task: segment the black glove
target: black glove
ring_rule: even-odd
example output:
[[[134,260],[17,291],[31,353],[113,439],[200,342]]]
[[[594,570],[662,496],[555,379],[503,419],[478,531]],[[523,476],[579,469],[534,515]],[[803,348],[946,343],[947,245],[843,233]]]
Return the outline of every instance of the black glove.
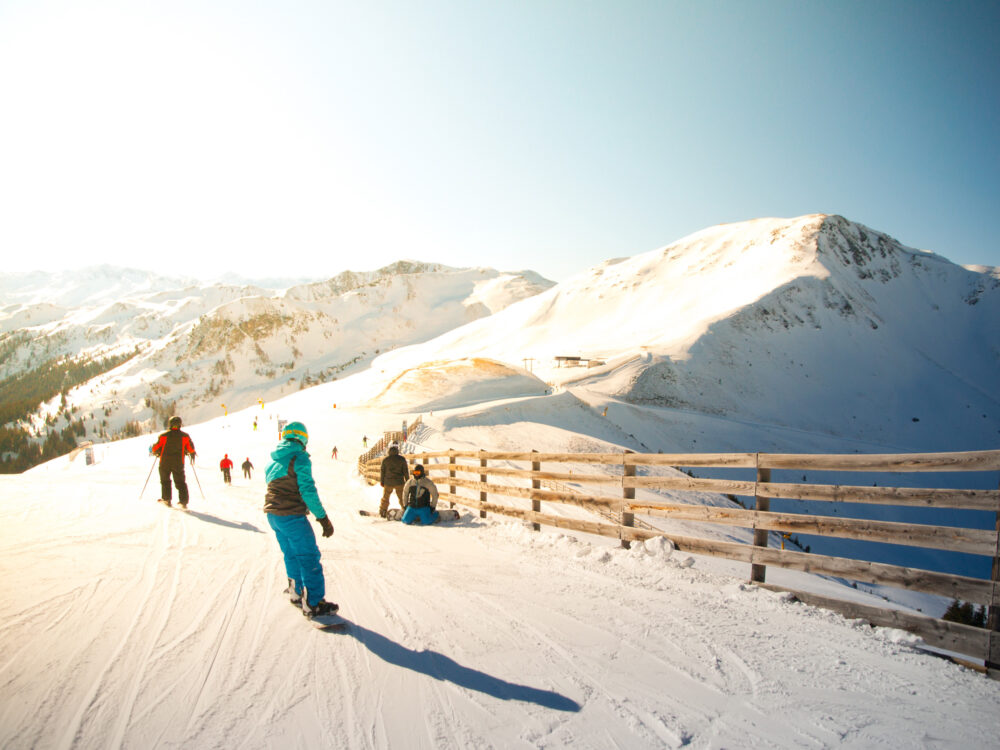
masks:
[[[322,537],[328,537],[332,536],[334,532],[334,528],[328,516],[324,516],[323,518],[317,519],[322,528]]]

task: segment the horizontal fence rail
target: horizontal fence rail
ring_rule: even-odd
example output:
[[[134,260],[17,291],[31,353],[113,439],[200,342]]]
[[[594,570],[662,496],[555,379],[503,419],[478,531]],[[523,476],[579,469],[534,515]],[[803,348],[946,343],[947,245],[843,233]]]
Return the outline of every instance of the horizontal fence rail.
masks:
[[[1000,450],[928,454],[857,454],[835,455],[745,453],[723,454],[549,453],[517,451],[446,451],[405,454],[408,460],[422,462],[435,482],[449,489],[439,500],[471,508],[484,517],[490,513],[521,519],[538,529],[542,525],[616,538],[624,545],[659,536],[670,538],[677,550],[749,563],[752,581],[772,589],[791,591],[797,598],[881,625],[900,628],[920,635],[927,644],[983,660],[991,676],[1000,676],[1000,540],[1000,489],[982,490],[774,482],[771,470],[842,472],[1000,472]],[[987,628],[983,628],[786,589],[765,582],[767,566],[922,592],[987,606]],[[772,532],[786,536],[795,533],[952,551],[993,558],[990,580],[874,562],[767,546]],[[769,511],[770,499],[799,500],[852,504],[987,511],[996,514],[996,529],[982,529]],[[697,529],[706,523],[752,530],[753,543],[721,540],[658,530],[635,518],[636,514],[685,522]],[[724,505],[635,499],[636,489],[752,498],[752,508],[732,502]],[[753,470],[753,479],[697,478],[679,470],[683,468]],[[603,521],[593,521],[542,512],[542,502],[575,506],[602,515]],[[377,484],[382,452],[373,449],[359,460],[359,473]]]

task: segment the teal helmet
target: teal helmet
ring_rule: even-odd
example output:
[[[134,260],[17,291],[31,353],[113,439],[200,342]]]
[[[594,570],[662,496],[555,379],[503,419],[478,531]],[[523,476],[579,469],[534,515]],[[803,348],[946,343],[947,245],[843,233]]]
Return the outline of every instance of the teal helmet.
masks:
[[[281,433],[281,440],[293,439],[298,441],[305,447],[308,442],[308,433],[304,424],[298,421],[294,421],[288,423],[283,429]]]

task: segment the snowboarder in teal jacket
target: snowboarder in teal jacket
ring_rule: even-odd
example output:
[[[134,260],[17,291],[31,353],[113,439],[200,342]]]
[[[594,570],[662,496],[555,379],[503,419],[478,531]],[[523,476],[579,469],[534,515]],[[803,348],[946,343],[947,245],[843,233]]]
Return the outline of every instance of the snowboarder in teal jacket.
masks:
[[[318,548],[313,530],[308,521],[308,513],[312,512],[321,526],[324,538],[332,536],[334,529],[321,503],[312,474],[310,457],[306,449],[308,434],[302,422],[290,422],[282,429],[281,440],[271,455],[271,461],[266,470],[267,491],[264,506],[269,524],[274,531],[283,554],[288,582],[287,592],[293,604],[302,607],[304,613],[311,616],[335,613],[339,605],[325,600],[325,581]]]

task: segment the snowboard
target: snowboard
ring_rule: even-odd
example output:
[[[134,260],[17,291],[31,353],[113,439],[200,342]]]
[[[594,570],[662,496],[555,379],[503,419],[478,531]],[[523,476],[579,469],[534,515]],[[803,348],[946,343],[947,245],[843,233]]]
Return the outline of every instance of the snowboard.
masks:
[[[303,599],[294,599],[293,585],[291,579],[289,579],[289,584],[283,593],[289,596],[289,601],[296,609],[315,628],[326,631],[341,630],[346,629],[346,621],[337,613],[325,615],[309,616],[304,608]],[[305,591],[302,596],[306,596]]]
[[[402,511],[397,508],[390,508],[387,513],[387,519],[381,519],[377,512],[365,510],[359,510],[360,515],[366,517],[372,517],[381,520],[397,521],[401,519]],[[451,522],[460,519],[460,512],[456,509],[442,509],[438,511],[440,517],[438,523],[443,522]]]
[[[395,508],[390,508],[387,512],[387,518],[381,518],[377,512],[365,510],[359,510],[359,514],[365,517],[370,517],[382,520],[395,521],[400,520],[402,513],[401,509]]]
[[[317,629],[325,631],[334,631],[346,629],[347,625],[346,621],[337,614],[331,615],[322,615],[314,617],[306,617],[310,624]]]

